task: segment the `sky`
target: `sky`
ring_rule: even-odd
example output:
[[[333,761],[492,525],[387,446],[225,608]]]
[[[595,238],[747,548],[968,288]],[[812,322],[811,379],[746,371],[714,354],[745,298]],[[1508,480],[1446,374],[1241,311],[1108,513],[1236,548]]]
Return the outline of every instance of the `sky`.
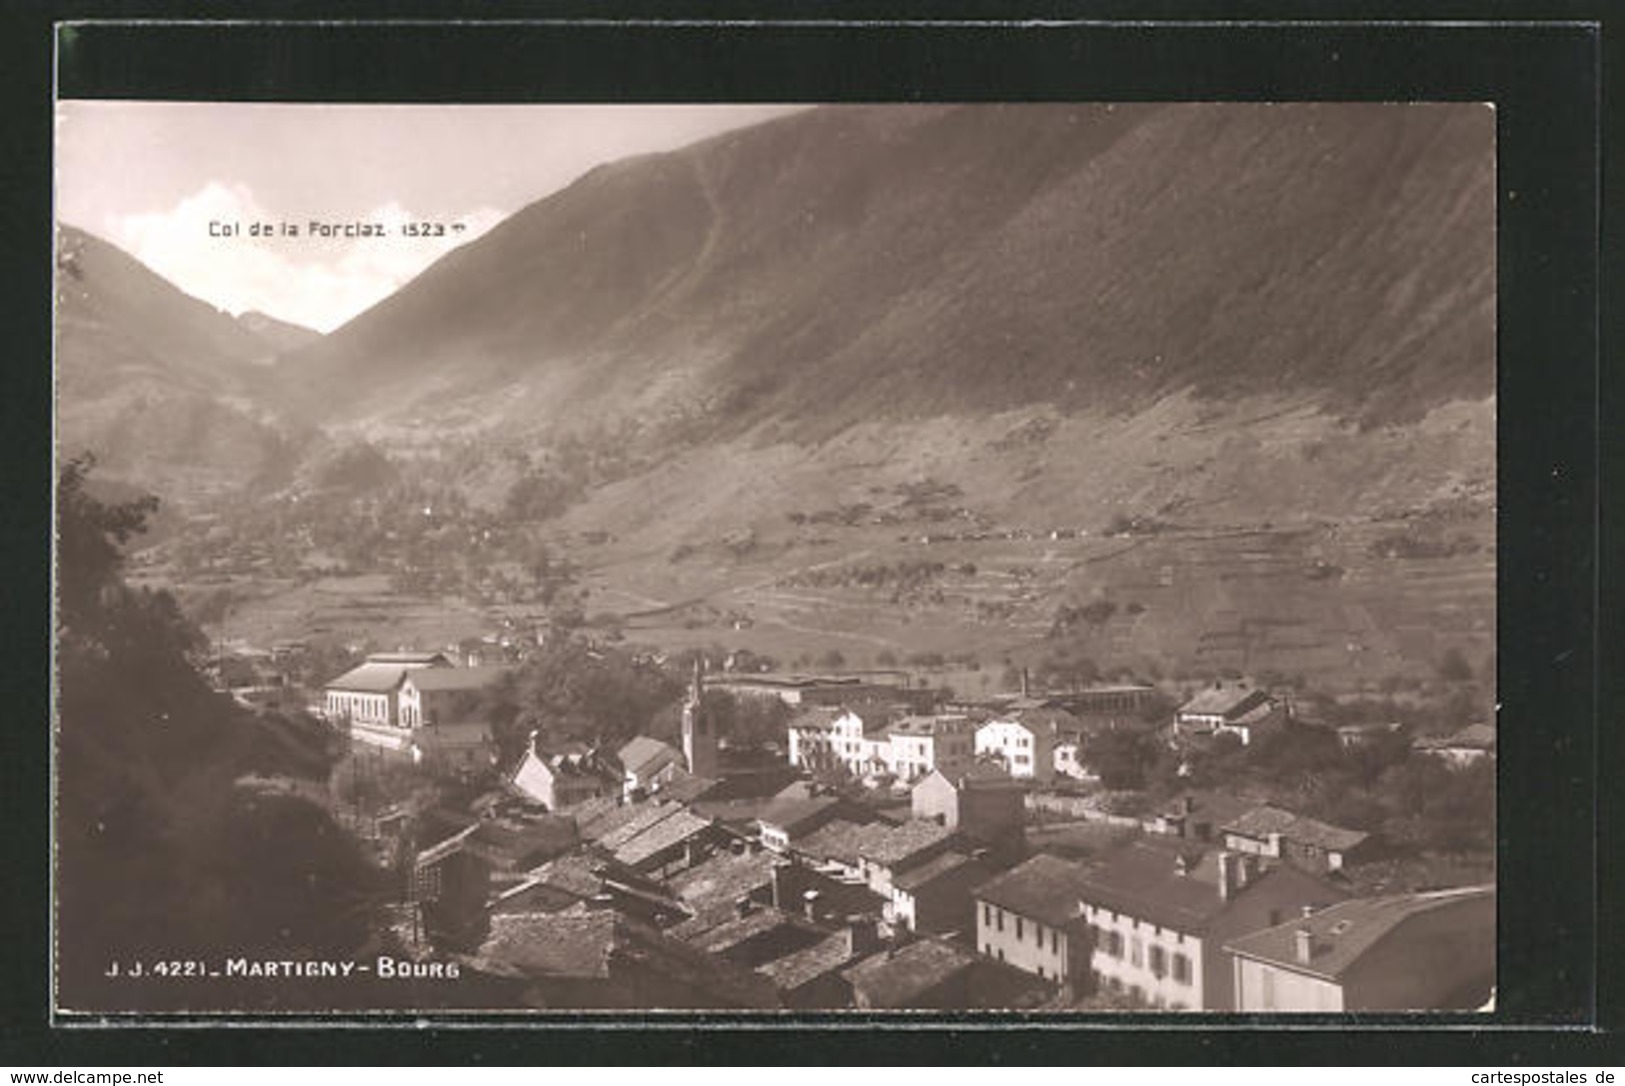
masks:
[[[252,310],[327,333],[390,294],[439,257],[477,237],[515,211],[560,189],[597,164],[636,154],[670,149],[803,107],[762,105],[338,105],[84,101],[64,100],[56,112],[56,217],[120,247],[187,292],[235,315]],[[345,237],[342,229],[351,223],[380,227],[382,236]],[[442,236],[407,236],[404,227],[415,222]],[[311,229],[313,222],[340,228],[329,237]],[[254,224],[269,224],[271,236],[254,236]]]

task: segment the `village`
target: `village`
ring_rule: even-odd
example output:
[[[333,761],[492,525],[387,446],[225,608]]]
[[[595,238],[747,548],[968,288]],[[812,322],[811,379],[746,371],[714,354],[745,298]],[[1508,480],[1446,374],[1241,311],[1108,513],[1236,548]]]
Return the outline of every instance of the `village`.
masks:
[[[345,750],[350,790],[343,820],[395,877],[389,945],[422,962],[454,962],[487,998],[518,1008],[1308,1012],[1485,1009],[1494,1000],[1493,725],[1418,732],[1394,719],[1332,724],[1312,719],[1291,693],[1240,677],[1208,679],[1171,704],[1167,685],[1123,681],[1041,691],[1023,670],[1017,689],[970,701],[891,672],[804,674],[739,670],[692,656],[672,733],[639,726],[630,738],[565,738],[541,728],[506,743],[489,709],[515,668],[441,651],[377,652],[322,684],[316,712]],[[1327,779],[1362,782],[1341,805],[1369,829],[1337,824],[1313,802]],[[745,709],[775,724],[773,734],[728,734]],[[1483,819],[1466,838],[1445,819]]]

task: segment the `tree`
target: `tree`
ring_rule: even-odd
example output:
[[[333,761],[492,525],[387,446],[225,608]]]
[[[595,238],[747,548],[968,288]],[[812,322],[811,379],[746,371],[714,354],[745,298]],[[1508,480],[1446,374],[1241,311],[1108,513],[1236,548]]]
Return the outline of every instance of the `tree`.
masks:
[[[104,977],[108,961],[250,951],[338,955],[356,952],[370,925],[372,900],[367,868],[349,838],[315,805],[291,797],[262,798],[236,786],[244,769],[305,774],[306,760],[323,758],[319,743],[288,756],[277,752],[296,737],[273,730],[210,689],[187,658],[201,640],[168,594],[132,589],[120,578],[121,546],[140,531],[154,501],[106,505],[89,496],[84,486],[89,461],[69,461],[58,481],[59,645],[57,860],[57,929],[61,935],[59,986],[65,1003],[88,1009],[129,1009],[130,992]],[[201,1000],[220,1000],[219,988],[191,994]],[[187,998],[183,986],[157,998]]]
[[[85,482],[96,461],[89,454],[70,459],[62,468],[57,490],[58,539],[57,550],[60,617],[65,625],[73,626],[94,611],[98,595],[115,581],[123,566],[122,546],[145,530],[147,519],[158,509],[158,498],[149,495],[123,504],[104,504],[86,494]]]
[[[682,691],[682,682],[653,664],[641,663],[622,650],[599,650],[573,639],[557,638],[528,658],[509,683],[496,686],[486,707],[492,712],[498,747],[504,757],[513,757],[523,750],[526,734],[533,729],[552,739],[622,741],[645,729],[658,710],[678,700]]]
[[[1100,778],[1103,786],[1112,791],[1141,789],[1146,786],[1148,772],[1157,760],[1158,753],[1149,739],[1139,734],[1125,731],[1110,730],[1097,733],[1085,741],[1084,760]]]

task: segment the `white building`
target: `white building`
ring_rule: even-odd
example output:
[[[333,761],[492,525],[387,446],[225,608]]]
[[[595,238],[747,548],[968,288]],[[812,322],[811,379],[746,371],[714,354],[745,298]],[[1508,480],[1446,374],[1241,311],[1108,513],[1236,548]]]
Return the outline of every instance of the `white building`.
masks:
[[[901,780],[915,781],[936,770],[951,775],[969,768],[975,761],[975,723],[965,715],[907,716],[888,727],[886,748],[880,752],[888,772]]]
[[[1070,765],[1076,766],[1076,719],[1062,710],[1047,708],[1018,709],[992,718],[976,729],[975,752],[978,757],[990,756],[998,758],[1012,777],[1050,781],[1057,771],[1057,749],[1060,744],[1072,740]]]

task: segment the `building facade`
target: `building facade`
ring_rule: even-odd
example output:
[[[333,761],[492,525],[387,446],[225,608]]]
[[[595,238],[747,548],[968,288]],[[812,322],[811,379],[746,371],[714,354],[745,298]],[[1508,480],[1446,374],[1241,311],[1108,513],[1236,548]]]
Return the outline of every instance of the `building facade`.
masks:
[[[1084,870],[1081,865],[1046,854],[1038,854],[1018,866],[976,887],[972,892],[976,923],[976,947],[984,956],[1051,982],[1076,986],[1087,982],[1090,957],[1090,932],[1082,922],[1079,896]]]
[[[1496,914],[1493,885],[1345,901],[1229,942],[1226,949],[1233,961],[1234,1006],[1237,1010],[1301,1012],[1471,1010],[1482,1006],[1493,990],[1495,978]]]
[[[1147,838],[1128,844],[1105,857],[1082,877],[1078,895],[1082,918],[1092,928],[1092,973],[1095,986],[1147,1005],[1179,1010],[1230,1010],[1234,997],[1230,963],[1224,948],[1225,940],[1278,923],[1307,906],[1320,907],[1347,897],[1342,891],[1290,866],[1265,867],[1255,858],[1221,850],[1208,850],[1183,842]]]
[[[975,754],[979,757],[996,757],[1012,777],[1037,780],[1043,782],[1053,779],[1056,767],[1055,750],[1058,730],[1048,723],[1029,719],[1020,713],[990,719],[975,730]]]

